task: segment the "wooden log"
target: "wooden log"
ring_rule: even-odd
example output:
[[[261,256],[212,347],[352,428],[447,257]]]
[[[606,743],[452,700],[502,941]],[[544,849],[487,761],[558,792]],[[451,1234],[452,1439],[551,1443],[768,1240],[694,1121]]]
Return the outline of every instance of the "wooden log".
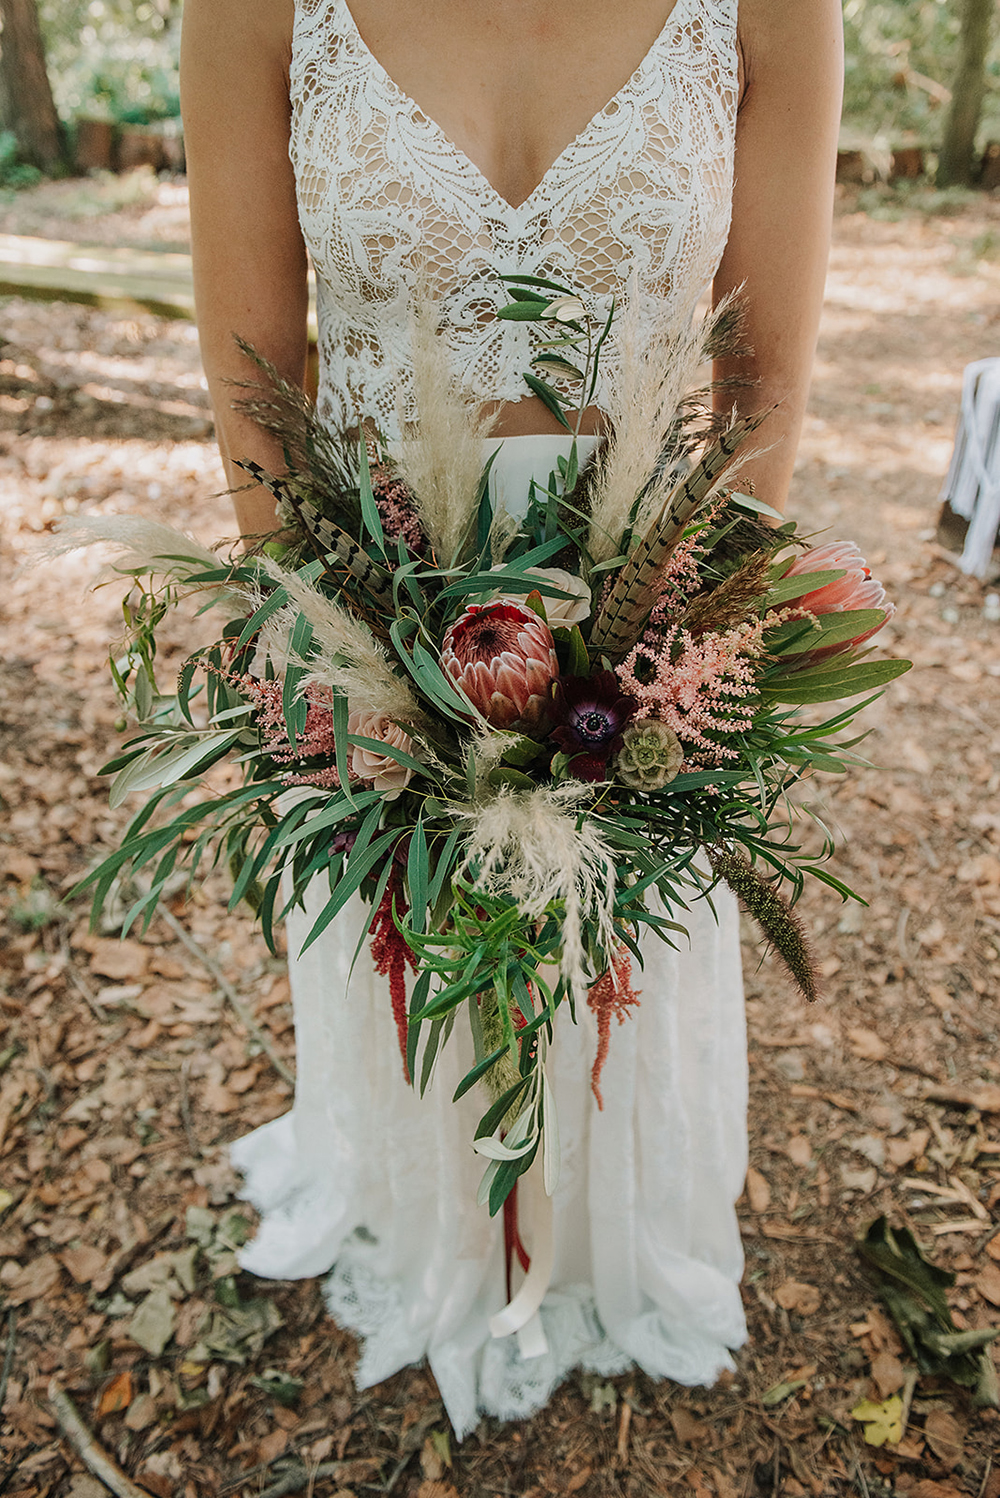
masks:
[[[84,172],[99,170],[111,170],[114,157],[114,127],[110,121],[84,118],[78,118],[75,123],[75,162],[77,170]]]
[[[1000,142],[996,141],[987,142],[982,158],[978,184],[982,189],[991,191],[1000,188]]]
[[[891,156],[891,165],[889,179],[890,183],[902,180],[915,180],[925,175],[925,150],[919,146],[905,146],[894,149]]]

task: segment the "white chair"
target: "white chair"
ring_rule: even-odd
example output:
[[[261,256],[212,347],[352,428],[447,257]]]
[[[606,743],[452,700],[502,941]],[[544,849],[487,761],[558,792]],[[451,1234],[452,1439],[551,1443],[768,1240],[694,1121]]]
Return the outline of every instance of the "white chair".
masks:
[[[1000,523],[1000,358],[992,357],[969,364],[964,371],[961,410],[952,458],[941,497],[954,513],[969,523],[959,564],[963,572],[985,580],[990,575],[992,554]]]

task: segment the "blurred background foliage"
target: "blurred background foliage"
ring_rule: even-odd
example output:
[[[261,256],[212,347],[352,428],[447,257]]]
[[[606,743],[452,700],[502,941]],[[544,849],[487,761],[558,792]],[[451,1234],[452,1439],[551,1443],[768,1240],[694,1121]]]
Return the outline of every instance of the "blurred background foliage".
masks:
[[[182,0],[38,0],[56,106],[64,120],[79,114],[131,123],[161,118],[178,113],[177,67]],[[844,0],[846,54],[845,127],[859,138],[918,136],[923,143],[934,145],[941,132],[946,92],[956,68],[962,0]],[[984,139],[1000,139],[1000,30],[996,26],[988,64],[986,97],[980,132]]]
[[[912,134],[923,144],[937,145],[942,131],[946,98],[958,61],[958,44],[962,15],[960,0],[844,0],[846,65],[844,125],[853,138],[870,140],[881,135],[891,147]],[[982,140],[1000,139],[1000,27],[995,25],[987,66],[987,86],[979,133]]]
[[[39,0],[39,10],[55,104],[64,121],[81,116],[125,123],[142,123],[179,114],[178,61],[182,0]]]

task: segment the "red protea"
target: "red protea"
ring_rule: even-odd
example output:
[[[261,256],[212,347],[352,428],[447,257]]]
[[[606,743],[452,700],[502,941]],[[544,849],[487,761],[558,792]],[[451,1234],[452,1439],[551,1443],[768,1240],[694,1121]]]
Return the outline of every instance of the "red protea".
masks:
[[[791,606],[816,616],[849,610],[881,610],[884,617],[877,623],[851,640],[807,652],[810,664],[829,655],[853,648],[869,639],[891,619],[895,611],[894,605],[887,600],[884,588],[874,577],[858,547],[853,542],[833,541],[818,548],[803,551],[784,572],[784,577],[827,571],[844,571],[843,577],[819,587],[795,600]]]
[[[558,675],[558,663],[552,633],[541,618],[517,600],[505,597],[484,605],[471,604],[445,633],[441,652],[441,664],[461,692],[495,728],[507,729],[516,726],[528,733],[536,732],[546,719],[551,685]]]

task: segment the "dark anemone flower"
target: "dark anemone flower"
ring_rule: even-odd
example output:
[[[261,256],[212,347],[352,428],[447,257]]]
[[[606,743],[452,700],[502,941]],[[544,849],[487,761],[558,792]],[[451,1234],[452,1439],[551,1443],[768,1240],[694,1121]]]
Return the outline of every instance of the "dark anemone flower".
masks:
[[[557,684],[554,695],[554,709],[559,724],[550,735],[570,758],[569,772],[580,780],[597,781],[606,778],[607,762],[620,746],[622,733],[636,710],[636,702],[624,693],[613,671],[601,671],[590,677],[563,677]]]

